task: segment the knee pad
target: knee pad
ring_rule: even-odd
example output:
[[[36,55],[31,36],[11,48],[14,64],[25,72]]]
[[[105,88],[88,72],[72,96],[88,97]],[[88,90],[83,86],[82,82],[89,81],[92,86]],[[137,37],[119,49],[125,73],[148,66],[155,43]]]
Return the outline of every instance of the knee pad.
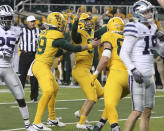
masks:
[[[25,107],[26,105],[25,99],[18,99],[20,100],[16,99],[18,103],[19,107]]]

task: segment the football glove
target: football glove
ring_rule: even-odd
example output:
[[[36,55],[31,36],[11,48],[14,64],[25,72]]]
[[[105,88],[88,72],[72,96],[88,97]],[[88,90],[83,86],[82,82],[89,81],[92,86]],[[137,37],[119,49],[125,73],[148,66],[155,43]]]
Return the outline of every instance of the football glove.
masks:
[[[159,42],[164,42],[164,32],[162,31],[158,31],[157,34],[157,38],[161,41]]]
[[[134,80],[138,83],[141,84],[143,83],[143,75],[135,68],[131,70]]]
[[[93,74],[91,80],[91,86],[94,86],[94,83],[98,76],[98,74],[96,75],[97,74]]]

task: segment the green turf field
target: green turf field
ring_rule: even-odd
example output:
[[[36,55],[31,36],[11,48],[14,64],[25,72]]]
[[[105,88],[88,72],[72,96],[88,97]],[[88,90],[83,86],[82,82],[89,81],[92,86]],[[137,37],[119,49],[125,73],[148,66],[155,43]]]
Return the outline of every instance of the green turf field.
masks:
[[[78,120],[74,116],[74,112],[80,108],[84,101],[85,97],[80,88],[60,88],[57,97],[56,109],[57,117],[62,117],[61,121],[67,123],[67,126],[63,128],[55,127],[51,128],[55,131],[76,131],[75,125]],[[0,131],[4,130],[7,131],[16,130],[23,131],[24,129],[24,124],[19,111],[18,108],[17,104],[14,103],[14,99],[10,92],[9,92],[5,86],[1,87],[0,88]],[[157,91],[156,96],[156,105],[153,111],[150,126],[150,131],[164,131],[164,92],[162,91]],[[122,131],[123,131],[124,124],[131,110],[131,102],[129,97],[125,98],[125,99],[121,100],[118,107],[119,115],[120,122],[119,123],[121,127]],[[98,121],[101,115],[104,106],[103,105],[103,99],[101,99],[94,107],[90,114],[88,118],[91,124],[94,124],[95,121]],[[37,104],[33,103],[28,103],[28,106],[30,114],[30,118],[31,122],[33,121],[36,110]],[[29,102],[30,91],[28,87],[25,90],[26,101]],[[102,131],[110,131],[110,127],[108,123],[107,122]],[[46,122],[47,118],[47,113],[46,111],[43,118],[43,122]],[[134,131],[138,131],[138,123],[137,125]]]

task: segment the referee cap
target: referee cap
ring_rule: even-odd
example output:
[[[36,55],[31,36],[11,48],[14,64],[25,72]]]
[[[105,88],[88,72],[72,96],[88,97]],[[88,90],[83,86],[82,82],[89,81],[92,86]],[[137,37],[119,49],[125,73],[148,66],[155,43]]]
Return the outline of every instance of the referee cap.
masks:
[[[32,16],[28,16],[26,20],[28,22],[35,21],[37,19],[35,17],[31,15]]]

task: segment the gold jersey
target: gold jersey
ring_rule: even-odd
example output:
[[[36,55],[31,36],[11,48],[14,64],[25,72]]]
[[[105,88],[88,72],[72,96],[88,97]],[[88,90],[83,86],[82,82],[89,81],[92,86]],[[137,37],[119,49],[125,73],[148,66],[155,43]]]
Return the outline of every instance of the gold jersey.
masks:
[[[124,39],[123,35],[118,34],[118,33],[107,32],[102,36],[101,41],[101,43],[108,42],[112,45],[113,48],[112,51],[111,57],[109,63],[109,67],[110,69],[121,70],[127,70],[125,66],[121,60],[119,56],[120,51],[122,43],[123,43],[123,39]]]
[[[53,44],[53,41],[60,38],[64,38],[64,37],[63,33],[56,30],[43,30],[40,34],[40,36],[38,42],[38,47],[37,52],[35,58],[36,61],[42,62],[48,64],[49,66],[53,66],[52,65],[54,61],[55,54],[56,54],[59,48],[57,48],[53,47],[52,42]]]
[[[89,49],[91,50],[88,50],[80,52],[75,53],[75,62],[76,64],[87,65],[91,67],[93,62],[94,53],[94,49]],[[91,34],[89,34],[84,30],[78,29],[78,33],[82,34],[81,35],[82,42],[79,44],[76,45],[85,45],[90,44],[93,38],[94,38],[93,34],[89,35]],[[76,44],[74,41],[72,42],[75,44]]]

